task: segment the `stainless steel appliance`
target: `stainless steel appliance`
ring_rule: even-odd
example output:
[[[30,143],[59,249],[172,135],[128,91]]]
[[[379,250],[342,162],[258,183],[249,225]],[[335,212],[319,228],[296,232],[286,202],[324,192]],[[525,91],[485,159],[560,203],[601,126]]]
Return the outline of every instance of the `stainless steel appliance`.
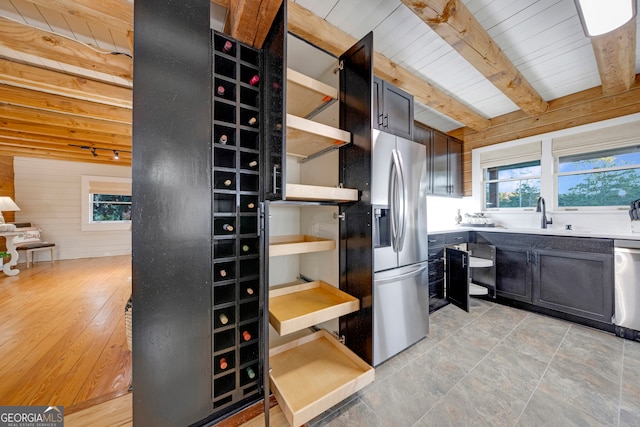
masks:
[[[640,339],[640,241],[626,240],[614,240],[615,268],[615,306],[614,323],[616,326],[616,334],[632,339]]]
[[[426,336],[428,329],[429,300],[427,262],[426,188],[427,184],[425,146],[403,138],[373,130],[373,139],[371,200],[373,209],[374,269],[373,334],[373,366],[377,365]]]

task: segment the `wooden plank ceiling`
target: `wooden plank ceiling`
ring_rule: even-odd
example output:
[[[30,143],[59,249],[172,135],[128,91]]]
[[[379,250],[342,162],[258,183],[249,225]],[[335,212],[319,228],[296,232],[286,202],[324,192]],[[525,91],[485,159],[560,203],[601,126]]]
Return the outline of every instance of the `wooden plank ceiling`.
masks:
[[[640,90],[636,76],[639,66],[636,50],[637,24],[636,19],[615,32],[592,39],[585,37],[573,2],[565,0],[434,0],[424,1],[402,0],[288,0],[290,32],[337,56],[368,32],[374,31],[375,73],[415,95],[417,120],[465,140],[467,181],[470,177],[470,150],[476,147],[624,115],[640,111]],[[0,155],[45,157],[57,159],[113,163],[113,149],[120,152],[119,164],[131,165],[131,143],[133,2],[126,0],[0,0]],[[253,45],[260,46],[281,0],[212,0],[212,27]],[[95,156],[84,146],[98,149]]]

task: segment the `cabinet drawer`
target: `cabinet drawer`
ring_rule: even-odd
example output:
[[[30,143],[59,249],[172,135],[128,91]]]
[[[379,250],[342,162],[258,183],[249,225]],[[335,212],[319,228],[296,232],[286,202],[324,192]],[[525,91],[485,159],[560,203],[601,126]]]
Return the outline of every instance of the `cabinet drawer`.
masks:
[[[444,255],[444,247],[442,246],[433,247],[429,246],[428,251],[428,260],[429,262],[436,261],[443,259]]]
[[[459,232],[449,233],[445,234],[445,244],[456,244],[465,243],[469,241],[469,232],[467,231],[462,231],[464,232]]]
[[[440,280],[444,278],[444,261],[437,261],[433,262],[429,262],[428,266],[428,270],[429,284],[435,281]]]
[[[445,241],[445,235],[443,234],[429,234],[427,238],[429,249],[433,246],[440,246],[444,245]]]

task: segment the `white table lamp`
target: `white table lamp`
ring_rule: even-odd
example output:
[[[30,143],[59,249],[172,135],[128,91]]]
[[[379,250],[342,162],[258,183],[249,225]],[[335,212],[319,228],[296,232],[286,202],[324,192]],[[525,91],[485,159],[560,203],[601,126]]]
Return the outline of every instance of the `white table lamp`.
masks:
[[[17,205],[12,199],[11,197],[5,196],[0,196],[0,224],[4,224],[5,222],[4,218],[2,214],[2,211],[20,211],[20,209]]]

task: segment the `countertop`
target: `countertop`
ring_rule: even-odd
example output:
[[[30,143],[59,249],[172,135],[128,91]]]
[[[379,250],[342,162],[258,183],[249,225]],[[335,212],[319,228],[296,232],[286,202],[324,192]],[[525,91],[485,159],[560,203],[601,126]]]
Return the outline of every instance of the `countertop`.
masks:
[[[510,233],[529,234],[544,235],[567,236],[575,237],[598,238],[616,239],[635,240],[640,241],[640,233],[636,233],[602,232],[578,229],[574,230],[569,230],[549,228],[545,229],[529,228],[505,228],[497,226],[495,227],[477,227],[462,226],[454,228],[441,230],[429,230],[427,234],[438,234],[465,231],[492,232],[493,233]]]

